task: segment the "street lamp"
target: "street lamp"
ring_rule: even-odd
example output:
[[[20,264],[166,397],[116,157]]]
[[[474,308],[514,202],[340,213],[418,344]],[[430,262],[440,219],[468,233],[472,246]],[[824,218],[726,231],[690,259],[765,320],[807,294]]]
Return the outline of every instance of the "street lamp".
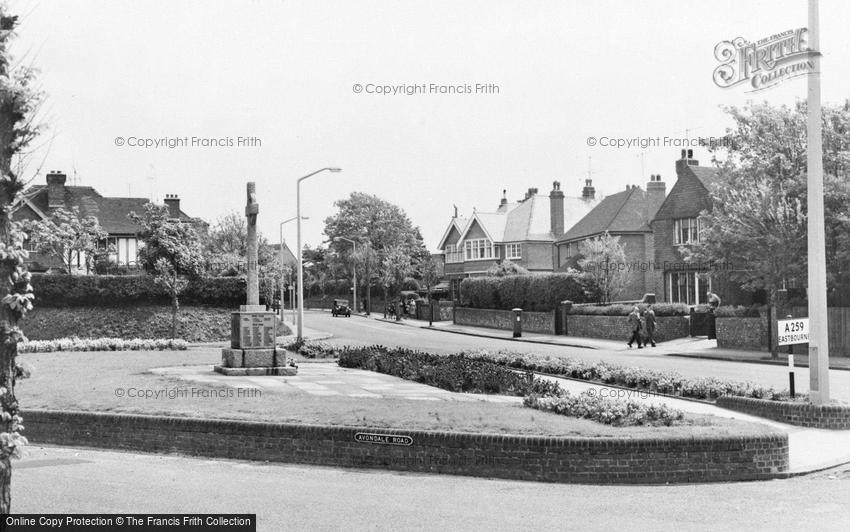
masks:
[[[298,304],[297,341],[303,341],[303,270],[302,251],[301,228],[301,218],[300,189],[302,181],[323,171],[340,172],[341,168],[331,168],[330,167],[320,169],[302,177],[297,180],[296,192],[297,210],[296,214],[297,226],[297,263]]]
[[[293,221],[297,219],[297,217],[293,217],[281,222],[279,227],[280,231],[279,240],[279,257],[281,269],[281,274],[283,274],[284,258],[284,249],[283,226],[285,224]],[[284,307],[283,303],[284,299],[284,292],[285,288],[283,284],[283,279],[281,276],[280,283],[281,296],[280,294],[281,311],[280,314],[281,320],[284,320]],[[295,313],[295,306],[292,300],[291,293],[290,294],[290,301],[293,312],[293,321],[295,321],[294,311]],[[301,219],[309,219],[309,217],[305,216]]]
[[[355,313],[359,313],[359,308],[357,304],[357,285],[356,266],[356,262],[352,260],[353,264],[353,304]],[[343,237],[335,237],[334,240],[337,241],[343,240],[351,243],[353,247],[352,253],[356,255],[356,241]]]

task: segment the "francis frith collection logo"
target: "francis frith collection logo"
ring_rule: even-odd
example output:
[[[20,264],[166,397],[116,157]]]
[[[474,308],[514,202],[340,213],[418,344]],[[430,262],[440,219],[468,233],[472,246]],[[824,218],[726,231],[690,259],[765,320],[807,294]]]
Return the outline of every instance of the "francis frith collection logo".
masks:
[[[811,59],[812,55],[819,53],[808,49],[808,28],[791,29],[754,42],[748,41],[742,37],[718,43],[714,50],[715,57],[721,64],[715,68],[713,75],[714,82],[721,88],[730,88],[748,82],[752,89],[750,92],[770,88],[786,80],[805,74],[814,69],[814,63]]]

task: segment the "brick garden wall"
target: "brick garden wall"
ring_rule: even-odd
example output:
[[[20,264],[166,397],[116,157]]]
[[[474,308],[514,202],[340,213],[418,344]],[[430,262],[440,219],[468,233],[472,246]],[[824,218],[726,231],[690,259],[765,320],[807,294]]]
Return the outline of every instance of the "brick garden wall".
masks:
[[[513,312],[509,310],[478,309],[463,307],[456,307],[454,311],[454,324],[508,330],[513,330]],[[522,313],[522,331],[550,334],[555,334],[555,316],[554,311],[548,312],[537,312],[527,311]]]
[[[172,452],[210,457],[348,467],[358,467],[569,483],[607,483],[614,484],[725,481],[773,478],[788,471],[788,441],[786,433],[741,437],[654,439],[564,438],[348,428],[98,413],[76,413],[49,411],[28,411],[23,414],[29,440],[37,444],[75,445],[148,452]],[[361,433],[385,433],[412,438],[412,445],[402,446],[357,442],[354,435]]]
[[[850,406],[822,406],[805,403],[788,402],[729,396],[722,396],[715,401],[717,406],[798,426],[836,430],[850,430]]]
[[[766,351],[768,347],[767,328],[767,317],[718,317],[716,320],[717,344],[719,348],[761,350]]]
[[[572,336],[597,338],[627,341],[632,334],[626,316],[605,316],[568,314],[567,319],[567,335]],[[686,337],[690,334],[688,318],[683,316],[663,316],[655,318],[657,322],[655,337],[656,341],[665,341],[677,338]]]

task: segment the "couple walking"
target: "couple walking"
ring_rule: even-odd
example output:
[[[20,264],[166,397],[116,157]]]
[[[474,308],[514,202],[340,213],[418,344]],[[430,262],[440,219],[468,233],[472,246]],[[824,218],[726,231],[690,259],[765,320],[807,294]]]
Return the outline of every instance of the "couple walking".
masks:
[[[636,305],[628,316],[629,329],[633,332],[627,344],[630,349],[636,340],[639,349],[646,345],[656,346],[654,338],[656,323],[655,314],[650,304],[642,314]]]

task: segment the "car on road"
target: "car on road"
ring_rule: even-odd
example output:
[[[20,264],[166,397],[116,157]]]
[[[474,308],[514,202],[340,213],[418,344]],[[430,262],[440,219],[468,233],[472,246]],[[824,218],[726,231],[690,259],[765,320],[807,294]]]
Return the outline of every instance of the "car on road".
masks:
[[[333,299],[332,314],[334,317],[338,316],[342,316],[351,317],[351,308],[350,308],[347,300],[341,299]]]

